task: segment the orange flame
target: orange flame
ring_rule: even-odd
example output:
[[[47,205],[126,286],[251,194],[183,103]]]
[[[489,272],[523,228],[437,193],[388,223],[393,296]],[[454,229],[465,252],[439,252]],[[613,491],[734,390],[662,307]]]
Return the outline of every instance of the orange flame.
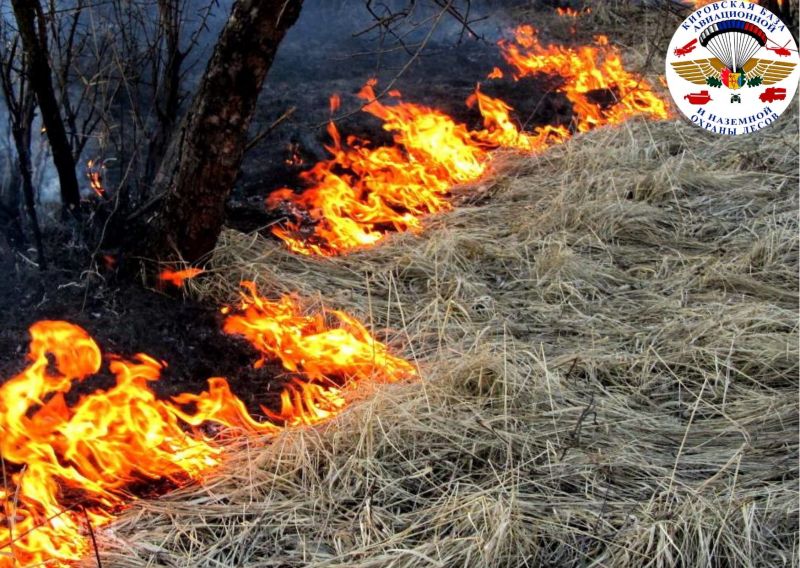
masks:
[[[504,75],[503,71],[498,67],[494,67],[490,73],[487,76],[488,79],[501,79],[505,76]]]
[[[287,147],[287,156],[284,160],[284,163],[288,166],[292,166],[296,167],[304,165],[304,160],[301,154],[300,149],[300,145],[296,142],[290,142]]]
[[[591,8],[587,7],[580,11],[570,7],[563,8],[559,7],[560,8],[556,8],[556,12],[559,17],[576,19],[584,15],[587,15],[591,13]]]
[[[0,452],[3,462],[4,482],[0,487],[0,568],[49,562],[49,566],[65,566],[89,552],[85,523],[87,518],[94,527],[107,523],[129,499],[130,484],[161,478],[177,483],[200,478],[222,460],[222,446],[197,428],[206,423],[262,434],[272,433],[287,425],[314,424],[336,415],[346,406],[348,389],[365,380],[393,381],[415,376],[413,365],[389,354],[387,346],[373,338],[359,322],[340,312],[330,313],[336,325],[328,326],[324,315],[303,315],[296,299],[287,296],[273,303],[257,295],[254,285],[247,283],[242,297],[241,312],[226,318],[225,331],[243,335],[266,357],[274,357],[297,376],[282,394],[279,412],[266,411],[271,420],[260,422],[248,414],[244,404],[231,391],[225,378],[211,378],[208,390],[199,394],[183,394],[170,401],[157,400],[148,383],[158,380],[163,364],[142,353],[130,361],[112,357],[108,368],[117,380],[113,387],[83,396],[71,407],[65,398],[74,385],[97,373],[103,364],[100,349],[86,331],[68,322],[42,321],[31,326],[30,366],[0,386]]]
[[[4,522],[0,523],[0,566],[27,565],[53,559],[78,559],[87,552],[87,543],[83,535],[84,521],[77,508],[86,506],[91,524],[100,525],[111,519],[111,511],[123,503],[125,485],[138,480],[165,478],[175,480],[196,475],[216,463],[218,451],[202,440],[185,436],[168,404],[157,401],[146,384],[158,378],[160,363],[145,355],[139,355],[135,361],[114,360],[109,367],[117,382],[112,389],[83,397],[72,409],[67,406],[64,396],[75,382],[80,382],[101,369],[100,349],[83,329],[65,322],[43,321],[31,326],[30,367],[0,387],[0,453],[6,466],[14,466],[3,499]],[[65,496],[72,491],[80,492],[78,497],[70,499]],[[47,354],[55,359],[52,369]]]
[[[565,79],[560,89],[572,104],[576,130],[583,132],[605,125],[618,125],[637,115],[655,119],[666,119],[669,115],[666,103],[654,93],[650,84],[643,78],[626,70],[623,65],[619,51],[610,45],[606,36],[596,37],[596,46],[584,46],[576,48],[557,46],[544,46],[539,42],[535,28],[525,25],[517,28],[514,42],[501,41],[500,45],[506,61],[514,68],[517,78],[539,74],[557,75]],[[606,104],[597,101],[594,96],[606,94],[612,98]]]
[[[341,99],[339,95],[335,94],[330,97],[330,102],[329,106],[331,115],[339,110],[341,106]]]
[[[477,107],[483,116],[483,130],[471,130],[439,110],[399,100],[389,105],[376,100],[373,79],[358,94],[366,102],[363,110],[382,120],[384,130],[392,133],[393,145],[377,147],[352,135],[344,139],[332,121],[327,128],[333,143],[326,147],[332,156],[301,175],[301,181],[308,187],[299,193],[285,187],[274,192],[267,199],[268,208],[285,208],[291,220],[271,230],[292,250],[301,254],[330,256],[377,243],[390,231],[417,231],[421,229],[423,216],[452,208],[448,199],[454,187],[481,179],[491,168],[494,149],[506,149],[534,152],[569,139],[569,131],[562,126],[546,125],[526,134],[511,118],[512,106],[481,93],[479,88],[467,103]],[[516,30],[515,40],[499,42],[503,54],[515,72],[515,78],[540,73],[560,75],[564,80],[562,89],[573,105],[576,131],[582,132],[607,124],[618,124],[635,115],[657,118],[668,117],[666,103],[651,91],[648,82],[623,68],[619,53],[601,35],[595,45],[575,49],[553,46],[545,48],[538,41],[533,26],[522,26]],[[594,100],[597,93],[613,95],[608,104]],[[504,73],[497,68],[489,76],[500,77]],[[401,93],[392,90],[391,95],[398,100]]]
[[[106,191],[103,185],[102,176],[102,172],[103,164],[96,164],[94,160],[88,160],[86,174],[88,180],[91,188],[98,197],[106,197]]]
[[[264,355],[257,365],[268,358],[280,360],[284,367],[293,372],[300,373],[312,381],[324,382],[337,375],[349,381],[374,380],[376,372],[383,376],[407,376],[414,373],[413,368],[408,362],[390,355],[387,346],[374,340],[362,324],[342,311],[328,311],[328,318],[337,324],[331,328],[323,314],[303,315],[298,312],[297,300],[288,295],[275,303],[258,296],[254,282],[243,282],[242,302],[239,307],[241,313],[229,316],[226,320],[223,329],[226,333],[241,335]]]
[[[531,152],[543,149],[550,145],[565,141],[570,135],[569,131],[563,126],[553,126],[547,125],[536,129],[531,133],[522,132],[513,121],[511,117],[512,108],[501,100],[490,97],[482,93],[478,87],[473,95],[466,102],[471,107],[477,105],[480,112],[484,119],[485,130],[472,132],[472,137],[476,142],[481,143],[490,148],[502,148],[519,150]]]
[[[166,269],[161,272],[158,277],[161,282],[168,283],[177,287],[181,287],[186,280],[194,278],[204,272],[204,270],[199,268],[189,268],[176,271],[170,269]]]
[[[548,126],[531,134],[522,134],[510,118],[511,106],[477,92],[470,100],[479,100],[487,129],[473,132],[440,111],[420,105],[400,101],[390,106],[375,99],[374,81],[370,81],[358,95],[367,102],[363,110],[383,120],[383,129],[393,133],[394,146],[373,147],[367,142],[351,136],[344,143],[335,125],[331,122],[327,128],[334,143],[327,147],[334,157],[319,164],[301,176],[311,187],[299,195],[287,188],[274,192],[268,200],[268,206],[277,207],[284,201],[292,203],[310,214],[317,223],[311,238],[302,237],[303,227],[292,221],[273,230],[293,251],[305,254],[331,255],[380,241],[387,226],[397,231],[420,230],[422,216],[451,208],[447,198],[453,186],[477,180],[485,174],[491,160],[490,150],[502,147],[529,150],[541,148],[552,142],[550,134],[557,132],[560,141],[567,133]]]

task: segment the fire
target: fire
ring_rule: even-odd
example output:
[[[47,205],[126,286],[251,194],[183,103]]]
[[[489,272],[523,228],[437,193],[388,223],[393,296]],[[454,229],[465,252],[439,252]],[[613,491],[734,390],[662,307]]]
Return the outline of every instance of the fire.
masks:
[[[609,44],[607,36],[597,36],[595,46],[568,47],[560,46],[544,46],[539,42],[536,29],[527,25],[517,28],[514,41],[500,41],[503,57],[514,70],[516,79],[541,73],[560,76],[564,81],[560,89],[572,104],[576,131],[585,132],[601,126],[621,124],[634,116],[643,116],[653,119],[666,119],[669,115],[667,104],[653,91],[649,82],[624,68],[619,51]],[[611,99],[605,104],[593,99],[593,95],[610,95]]]
[[[562,8],[560,7],[555,9],[557,14],[562,17],[567,18],[577,19],[583,15],[587,15],[591,13],[591,8],[587,7],[580,11],[570,7]]]
[[[472,131],[440,111],[420,105],[398,101],[390,106],[375,99],[374,81],[370,81],[358,95],[366,104],[363,110],[383,120],[383,128],[393,134],[394,146],[373,147],[366,141],[350,136],[344,142],[334,123],[329,124],[328,131],[334,143],[326,147],[334,157],[316,165],[300,177],[311,187],[299,195],[289,189],[278,190],[269,197],[268,206],[277,207],[288,201],[315,220],[314,234],[306,239],[301,222],[290,222],[273,230],[293,251],[305,254],[331,255],[378,242],[384,235],[386,226],[398,231],[420,230],[422,216],[451,208],[447,198],[454,186],[480,179],[489,168],[492,150],[502,147],[529,150],[546,147],[555,132],[555,139],[562,139],[567,132],[548,127],[530,134],[522,133],[510,118],[511,107],[478,91],[469,99],[478,101],[486,126],[484,130]]]
[[[504,101],[484,95],[478,87],[467,103],[479,110],[483,118],[484,129],[472,130],[437,109],[403,101],[396,89],[390,92],[393,102],[385,103],[376,99],[373,79],[358,94],[365,103],[364,111],[380,119],[384,129],[392,134],[393,142],[390,146],[374,146],[368,141],[351,136],[344,138],[332,120],[327,127],[332,143],[326,147],[332,156],[299,176],[306,187],[301,193],[285,187],[274,192],[267,199],[268,208],[285,210],[290,221],[271,230],[292,250],[301,254],[332,256],[377,243],[389,232],[420,231],[424,216],[452,208],[449,197],[456,186],[482,179],[491,169],[495,149],[506,149],[527,152],[536,152],[569,139],[570,131],[561,126],[547,125],[524,133],[510,116],[514,109]],[[646,80],[624,69],[619,53],[601,35],[594,46],[575,48],[541,45],[532,26],[522,26],[516,30],[514,41],[500,41],[500,48],[516,79],[539,72],[563,77],[562,89],[573,105],[576,132],[584,132],[600,126],[619,124],[636,115],[659,119],[668,117],[667,104],[653,93]],[[490,74],[490,78],[502,78],[506,74],[497,67]],[[611,100],[606,103],[594,100],[598,94],[611,95]],[[338,97],[331,101],[331,108],[338,108]]]
[[[244,432],[271,434],[288,425],[314,424],[336,415],[346,406],[349,389],[364,380],[395,381],[415,376],[413,365],[389,354],[387,346],[373,338],[362,324],[342,313],[304,315],[296,298],[285,297],[273,302],[258,296],[254,285],[247,283],[237,312],[225,319],[225,331],[245,336],[264,357],[276,358],[295,378],[282,394],[280,411],[264,410],[269,419],[261,422],[248,414],[244,404],[231,391],[225,378],[211,378],[208,390],[198,394],[183,394],[169,401],[157,400],[149,385],[158,379],[165,364],[141,353],[130,360],[106,357],[115,386],[80,397],[73,406],[65,402],[72,387],[100,371],[104,361],[97,343],[82,328],[66,322],[44,321],[32,325],[28,368],[0,386],[0,444],[4,481],[0,488],[0,564],[2,568],[43,563],[63,567],[89,553],[87,523],[96,528],[112,520],[115,512],[129,501],[131,485],[161,478],[177,484],[199,479],[222,461],[223,445],[200,427],[209,423]]]
[[[301,149],[299,143],[295,142],[290,142],[287,146],[286,152],[287,156],[283,162],[288,166],[298,167],[304,165],[304,160],[301,153]]]
[[[341,99],[339,95],[334,94],[330,99],[329,104],[330,114],[334,114],[340,109],[341,105]]]
[[[500,79],[504,78],[504,73],[500,68],[495,66],[492,70],[487,76],[487,78],[492,79]]]
[[[472,132],[472,137],[476,142],[481,143],[490,148],[504,148],[531,152],[543,149],[550,145],[565,141],[570,135],[569,130],[562,126],[546,126],[538,128],[531,133],[521,132],[511,117],[512,108],[500,99],[490,97],[482,93],[478,87],[475,92],[466,102],[470,107],[477,106],[484,120],[485,129]]]
[[[195,476],[216,463],[218,451],[204,441],[186,436],[169,405],[156,400],[146,383],[157,379],[161,365],[147,355],[138,355],[135,361],[114,360],[109,367],[116,378],[116,386],[106,392],[99,392],[83,397],[72,409],[66,405],[65,396],[75,382],[80,382],[99,371],[102,359],[98,346],[84,330],[67,322],[43,321],[31,327],[30,366],[0,387],[0,454],[11,473],[3,505],[4,521],[0,526],[0,566],[27,565],[51,559],[78,559],[87,552],[87,541],[82,537],[85,521],[78,508],[87,507],[90,523],[100,525],[111,519],[111,511],[124,502],[125,485],[138,480],[163,478],[177,480],[187,476]],[[77,492],[81,495],[65,501],[67,492]]]
[[[384,376],[407,376],[414,373],[413,368],[407,361],[391,356],[386,345],[374,340],[362,324],[342,311],[330,311],[327,315],[336,325],[331,327],[323,314],[303,315],[298,312],[297,299],[287,295],[275,303],[258,296],[254,282],[242,282],[243,292],[238,314],[231,315],[226,319],[223,329],[226,333],[242,336],[262,353],[262,358],[255,364],[262,364],[267,358],[280,360],[285,369],[301,374],[311,380],[324,383],[334,376],[339,375],[348,380],[362,381],[375,379],[376,369]]]
[[[103,184],[102,176],[102,172],[104,165],[101,163],[97,163],[93,160],[89,159],[87,163],[86,175],[91,188],[98,197],[106,197],[107,194]]]
[[[202,269],[194,267],[176,271],[171,269],[166,269],[161,272],[158,277],[162,283],[168,283],[177,287],[181,287],[186,280],[194,278],[205,271]]]

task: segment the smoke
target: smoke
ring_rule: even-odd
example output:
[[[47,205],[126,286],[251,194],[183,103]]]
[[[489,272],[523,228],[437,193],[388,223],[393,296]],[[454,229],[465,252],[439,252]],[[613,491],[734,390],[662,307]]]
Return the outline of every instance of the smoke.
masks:
[[[453,14],[446,13],[432,0],[385,0],[378,2],[363,0],[306,0],[299,21],[288,33],[279,50],[267,81],[262,114],[272,119],[291,104],[295,105],[303,122],[289,125],[293,132],[277,133],[282,147],[294,137],[302,139],[303,146],[315,148],[316,125],[326,120],[327,97],[337,90],[351,94],[373,75],[387,82],[401,73],[411,74],[410,60],[419,60],[416,65],[428,65],[426,73],[434,77],[458,73],[450,67],[436,72],[435,59],[456,49],[465,54],[459,61],[463,64],[470,56],[464,45],[481,55],[511,25],[505,10],[515,2],[483,0],[457,0],[452,3]],[[91,194],[86,178],[86,159],[106,160],[118,166],[107,171],[109,188],[122,178],[125,155],[118,155],[112,139],[120,131],[132,132],[132,118],[136,113],[137,128],[155,120],[151,94],[140,86],[155,83],[154,70],[143,63],[137,70],[140,91],[127,92],[131,88],[127,76],[123,82],[115,71],[100,79],[121,86],[102,110],[109,118],[90,133],[82,154],[76,158],[76,172],[84,194]],[[122,0],[114,0],[87,5],[80,14],[78,30],[92,40],[87,45],[98,45],[97,39],[110,41],[110,47],[103,55],[107,61],[135,60],[151,48],[158,31],[158,6],[155,0],[132,3]],[[181,49],[189,54],[183,63],[184,110],[188,108],[219,36],[229,17],[234,0],[182,0]],[[37,117],[34,126],[31,152],[38,198],[43,202],[54,202],[59,200],[59,182],[50,157],[46,138]],[[93,77],[93,67],[99,67],[94,54],[90,51],[74,60],[74,65],[83,66],[82,77]],[[8,0],[0,0],[0,13],[3,29],[13,28],[13,13]],[[57,3],[60,15],[67,14],[78,5],[77,0],[65,0]],[[69,92],[77,99],[83,86],[76,75]],[[3,103],[0,107],[0,120],[8,124],[6,108]],[[275,156],[267,156],[268,161],[282,161]],[[0,150],[8,141],[1,139]],[[58,64],[58,54],[54,54],[53,61]]]

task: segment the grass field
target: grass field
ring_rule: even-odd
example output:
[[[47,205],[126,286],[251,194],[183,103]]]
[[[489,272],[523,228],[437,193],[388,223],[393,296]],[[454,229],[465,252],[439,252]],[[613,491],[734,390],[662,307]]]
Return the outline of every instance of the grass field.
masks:
[[[796,112],[756,136],[716,137],[676,120],[658,123],[634,121],[620,128],[597,131],[532,158],[507,157],[489,183],[456,191],[462,203],[453,211],[430,218],[422,235],[395,235],[371,250],[333,259],[300,258],[262,237],[226,232],[214,258],[214,275],[194,284],[196,294],[215,302],[231,300],[242,278],[255,279],[265,293],[295,292],[308,301],[348,310],[420,367],[421,380],[349,394],[361,400],[323,427],[290,431],[263,445],[251,439],[234,449],[228,464],[205,483],[153,501],[140,501],[100,535],[106,565],[198,567],[625,566],[796,566],[798,561],[798,147]]]

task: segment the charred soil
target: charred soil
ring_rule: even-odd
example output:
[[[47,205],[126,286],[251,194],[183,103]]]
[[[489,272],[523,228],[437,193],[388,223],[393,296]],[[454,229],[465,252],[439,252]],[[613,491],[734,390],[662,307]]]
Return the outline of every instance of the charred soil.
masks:
[[[186,297],[175,287],[162,289],[115,276],[112,272],[101,273],[96,270],[86,270],[92,263],[75,257],[56,258],[49,270],[41,271],[4,257],[0,259],[0,380],[6,380],[22,370],[26,364],[30,325],[40,320],[66,320],[85,328],[97,342],[104,354],[129,358],[138,353],[145,353],[166,363],[161,378],[153,384],[154,391],[163,398],[186,392],[199,392],[206,388],[207,378],[220,376],[228,379],[234,392],[243,400],[254,415],[260,415],[260,403],[272,407],[285,381],[280,366],[265,365],[259,369],[252,368],[258,355],[247,342],[222,332],[222,318],[218,306],[200,303]],[[76,385],[70,393],[71,398],[110,385],[113,380],[105,364],[100,374]]]

